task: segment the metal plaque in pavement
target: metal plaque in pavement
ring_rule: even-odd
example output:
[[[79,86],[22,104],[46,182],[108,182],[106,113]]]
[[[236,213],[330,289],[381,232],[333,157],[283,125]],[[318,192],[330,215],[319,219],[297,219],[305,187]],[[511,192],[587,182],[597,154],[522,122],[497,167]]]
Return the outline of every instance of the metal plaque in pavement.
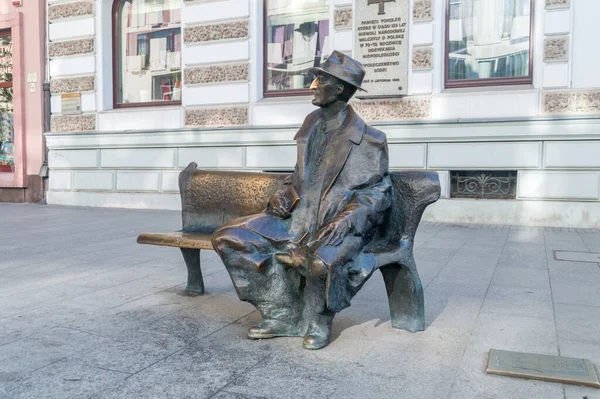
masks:
[[[529,379],[536,379],[545,381],[574,384],[600,388],[600,382],[593,365],[589,360],[556,356],[552,356],[518,352],[504,351],[502,350],[490,349],[486,372],[490,374],[496,374]]]

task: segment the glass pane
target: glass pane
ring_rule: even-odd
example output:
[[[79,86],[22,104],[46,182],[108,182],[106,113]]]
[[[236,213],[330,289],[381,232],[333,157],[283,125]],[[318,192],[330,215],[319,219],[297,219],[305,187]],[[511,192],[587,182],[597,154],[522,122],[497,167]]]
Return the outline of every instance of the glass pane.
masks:
[[[13,123],[12,78],[12,38],[10,35],[0,36],[0,137],[0,172],[10,172],[14,166],[14,127]]]
[[[309,68],[320,65],[321,61],[325,60],[331,50],[329,44],[328,0],[266,0],[267,14],[266,62],[267,74],[267,90],[277,90],[304,89],[309,87],[312,79],[308,72]]]
[[[529,52],[530,46],[529,39],[531,19],[531,0],[449,0],[449,66],[449,80],[480,79],[520,77],[529,77]]]
[[[123,2],[118,9],[116,19],[118,26],[118,103],[122,104],[133,103],[142,103],[181,100],[181,17],[180,2],[176,0],[134,0]]]

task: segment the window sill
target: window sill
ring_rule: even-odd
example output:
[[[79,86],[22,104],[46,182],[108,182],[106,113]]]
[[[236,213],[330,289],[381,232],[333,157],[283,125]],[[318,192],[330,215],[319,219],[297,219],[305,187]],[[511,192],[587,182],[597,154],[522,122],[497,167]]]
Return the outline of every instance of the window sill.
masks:
[[[312,101],[313,95],[311,94],[305,95],[300,96],[296,95],[277,97],[269,97],[263,98],[255,102],[256,105],[263,104],[286,103],[290,104],[295,103],[304,103]]]
[[[171,105],[143,106],[116,108],[108,110],[100,111],[99,110],[98,114],[112,114],[133,112],[150,111],[160,111],[165,110],[163,111],[174,110],[183,110],[183,105],[179,105]]]
[[[486,92],[509,92],[530,91],[535,89],[534,84],[523,84],[521,85],[509,85],[487,86],[459,87],[461,88],[444,88],[440,94],[442,95],[447,94],[467,93]]]

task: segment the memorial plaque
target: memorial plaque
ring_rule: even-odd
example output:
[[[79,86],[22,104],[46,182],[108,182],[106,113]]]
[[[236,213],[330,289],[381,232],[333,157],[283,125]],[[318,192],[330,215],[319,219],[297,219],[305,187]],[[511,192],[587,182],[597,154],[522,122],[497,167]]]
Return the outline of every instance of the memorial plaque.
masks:
[[[496,374],[529,379],[533,379],[554,382],[574,384],[600,388],[600,383],[593,365],[589,360],[582,359],[514,352],[490,349],[486,372],[490,374]]]
[[[70,93],[68,94],[61,94],[61,114],[65,115],[80,114],[82,113],[81,106],[81,93]]]
[[[384,97],[395,97],[407,94],[408,86],[408,44],[409,0],[355,0],[353,23],[354,41],[353,57],[363,64],[366,70],[366,76],[362,86],[368,93],[357,92],[357,97],[361,98]]]

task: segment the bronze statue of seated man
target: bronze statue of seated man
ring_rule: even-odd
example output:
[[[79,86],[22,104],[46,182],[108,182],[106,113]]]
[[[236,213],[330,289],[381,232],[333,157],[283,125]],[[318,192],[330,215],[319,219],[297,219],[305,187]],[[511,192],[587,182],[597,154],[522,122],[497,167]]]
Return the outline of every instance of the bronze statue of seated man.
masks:
[[[297,144],[297,163],[294,171],[280,192],[273,195],[262,213],[233,220],[216,231],[212,239],[213,245],[229,272],[240,299],[254,305],[261,313],[263,321],[248,331],[248,338],[260,339],[284,336],[303,336],[305,349],[321,349],[330,343],[333,318],[336,313],[349,306],[351,298],[358,292],[365,280],[358,277],[361,268],[359,255],[370,242],[390,206],[391,188],[388,172],[388,150],[385,133],[368,126],[347,103],[361,85],[365,74],[362,64],[335,50],[322,65],[311,70],[316,76],[310,87],[314,92],[312,103],[320,108],[308,115],[295,137]]]

